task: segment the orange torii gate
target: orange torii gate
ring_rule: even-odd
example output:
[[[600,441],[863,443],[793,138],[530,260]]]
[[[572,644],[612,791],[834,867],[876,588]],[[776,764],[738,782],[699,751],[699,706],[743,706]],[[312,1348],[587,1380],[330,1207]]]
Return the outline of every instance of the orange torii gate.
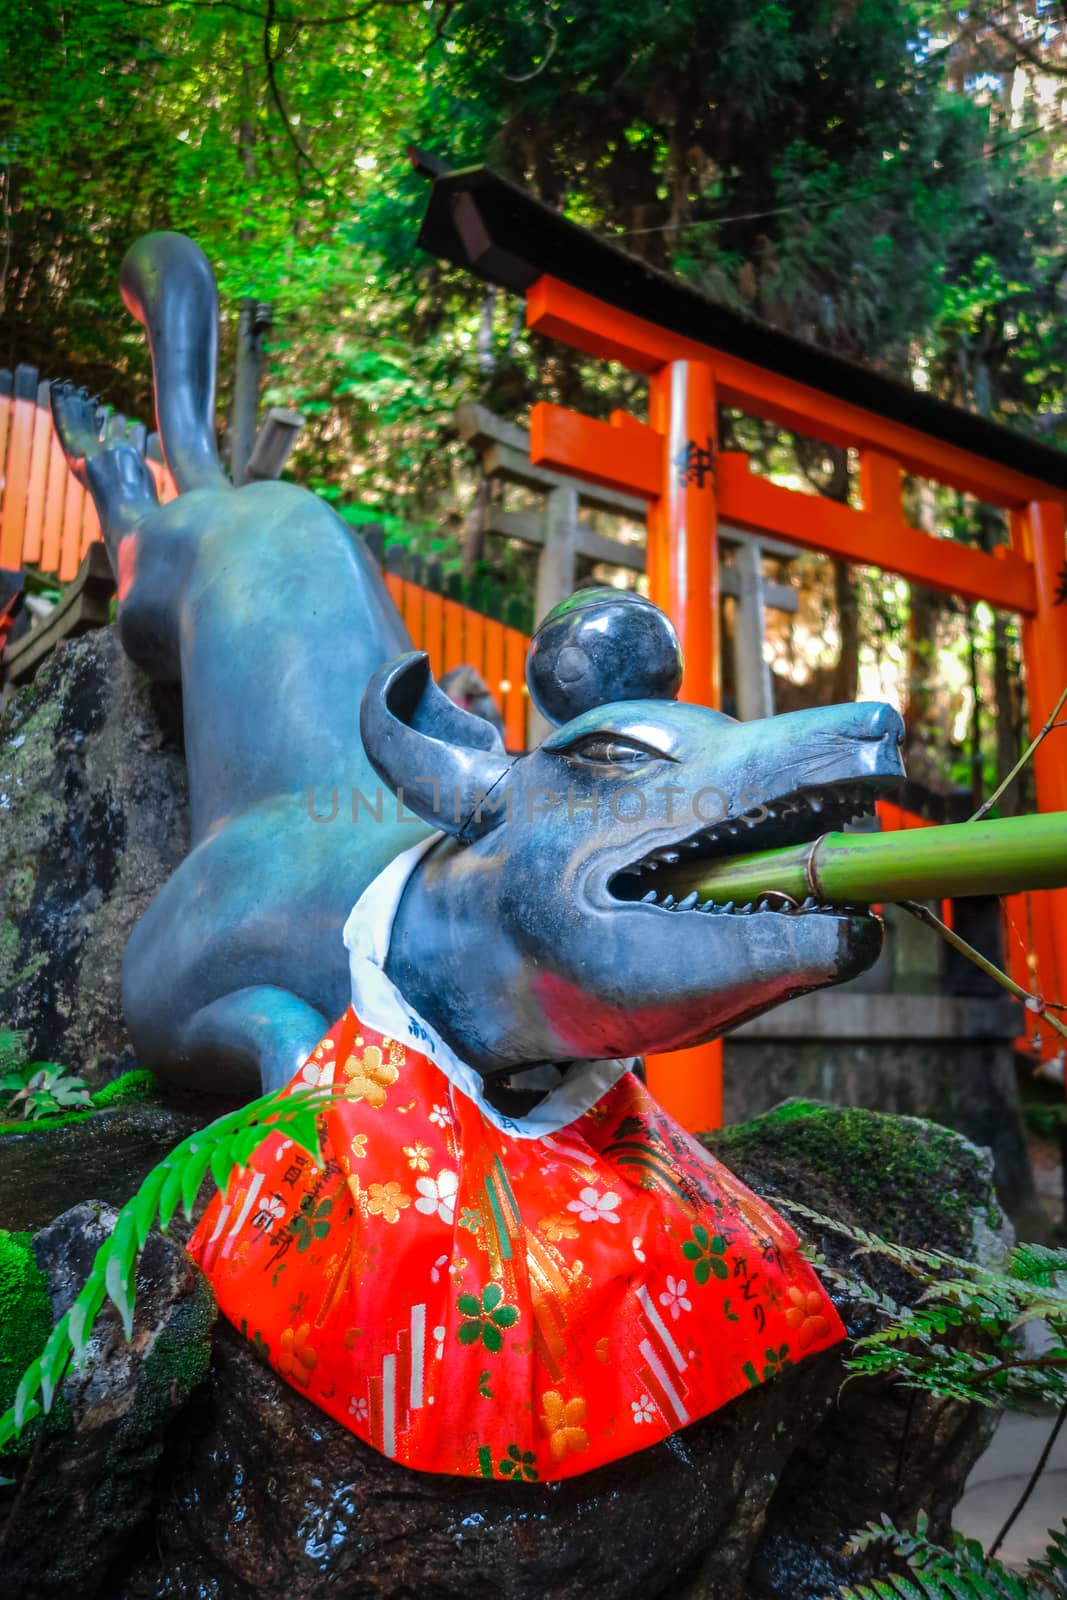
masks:
[[[1036,733],[1067,682],[1067,455],[717,306],[688,286],[609,245],[484,168],[436,175],[418,243],[525,298],[529,329],[649,377],[649,421],[616,411],[606,423],[544,402],[533,407],[530,422],[532,461],[644,498],[647,503],[649,593],[675,620],[685,653],[684,698],[716,706],[719,700],[718,520],[861,564],[875,565],[920,585],[1021,615],[1030,723]],[[746,454],[717,450],[717,408],[731,407],[859,454],[861,508],[790,490],[751,473]],[[906,522],[901,493],[904,472],[955,488],[1009,512],[1011,544],[991,554],[926,534]],[[717,1043],[650,1062],[649,1079],[661,1101],[690,1127],[709,1127],[721,1121],[721,1046]],[[1047,995],[1067,1000],[1067,890],[1030,897],[1037,984]],[[1040,810],[1067,810],[1067,760],[1062,745],[1047,739],[1033,762]]]

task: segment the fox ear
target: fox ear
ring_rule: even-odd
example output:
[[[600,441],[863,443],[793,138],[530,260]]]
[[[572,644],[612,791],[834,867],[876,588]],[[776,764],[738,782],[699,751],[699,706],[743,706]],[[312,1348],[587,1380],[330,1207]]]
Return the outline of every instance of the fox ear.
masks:
[[[369,680],[361,703],[360,726],[364,747],[375,772],[393,791],[402,790],[405,805],[423,820],[468,842],[488,832],[502,820],[502,813],[480,804],[509,770],[514,758],[507,756],[498,732],[484,719],[457,707],[433,680],[427,654],[414,651],[383,665]]]

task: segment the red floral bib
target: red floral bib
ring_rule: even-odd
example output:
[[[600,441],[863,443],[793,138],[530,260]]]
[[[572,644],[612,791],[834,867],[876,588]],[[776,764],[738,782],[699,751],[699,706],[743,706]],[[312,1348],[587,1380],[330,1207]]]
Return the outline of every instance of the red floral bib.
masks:
[[[290,1085],[333,1084],[337,1096],[320,1118],[324,1164],[319,1167],[280,1132],[270,1136],[208,1209],[189,1246],[213,1284],[221,1309],[288,1382],[377,1450],[418,1470],[526,1481],[558,1479],[584,1472],[655,1443],[843,1336],[843,1326],[786,1224],[664,1113],[633,1074],[616,1067],[604,1092],[567,1125],[535,1137],[488,1110],[424,1053],[359,1021],[350,1007]]]

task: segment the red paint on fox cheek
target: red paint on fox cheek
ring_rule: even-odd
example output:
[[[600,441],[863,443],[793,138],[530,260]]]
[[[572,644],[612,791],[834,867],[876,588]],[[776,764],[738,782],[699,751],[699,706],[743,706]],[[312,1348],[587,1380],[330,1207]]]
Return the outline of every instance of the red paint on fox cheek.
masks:
[[[134,581],[136,562],[136,536],[128,533],[119,543],[117,554],[117,597],[120,604],[124,601]]]
[[[643,1005],[613,1005],[587,993],[580,985],[555,973],[541,972],[532,979],[531,990],[563,1047],[579,1056],[669,1052],[710,1037],[721,1020],[734,1020],[729,1011],[724,1019],[721,999],[717,1016],[715,993]],[[784,999],[782,978],[754,981],[746,988],[746,1010],[765,1008]]]

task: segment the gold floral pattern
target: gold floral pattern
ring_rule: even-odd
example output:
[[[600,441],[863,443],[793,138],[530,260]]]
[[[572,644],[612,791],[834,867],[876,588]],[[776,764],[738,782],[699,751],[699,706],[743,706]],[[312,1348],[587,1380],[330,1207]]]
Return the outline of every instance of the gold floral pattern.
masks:
[[[374,1044],[364,1047],[361,1055],[353,1054],[346,1060],[343,1071],[346,1082],[344,1088],[345,1097],[352,1101],[365,1100],[372,1108],[379,1109],[386,1104],[388,1088],[397,1082],[399,1075],[398,1067],[384,1058],[382,1049]]]
[[[823,1314],[823,1300],[821,1295],[814,1291],[804,1291],[792,1285],[787,1292],[791,1303],[784,1315],[785,1324],[797,1335],[797,1343],[802,1351],[816,1339],[824,1337],[829,1331],[829,1322]]]
[[[553,1244],[565,1239],[574,1239],[579,1237],[579,1228],[576,1221],[558,1214],[554,1214],[540,1220],[536,1226]]]
[[[417,1141],[412,1145],[402,1147],[404,1155],[407,1159],[409,1167],[413,1170],[428,1173],[432,1148]]]
[[[411,1197],[402,1191],[398,1182],[390,1181],[383,1184],[374,1182],[367,1187],[367,1210],[372,1215],[380,1215],[386,1222],[395,1223],[398,1219],[400,1211],[411,1205]]]
[[[367,1152],[367,1135],[362,1133],[353,1135],[350,1142],[351,1155],[357,1159],[365,1159]]]
[[[557,1462],[570,1452],[578,1452],[586,1450],[589,1444],[588,1434],[580,1424],[584,1421],[586,1412],[586,1400],[578,1396],[565,1402],[558,1390],[550,1390],[542,1394],[543,1413],[540,1421],[549,1435],[550,1450]]]
[[[298,1328],[288,1327],[281,1333],[277,1369],[279,1373],[291,1381],[307,1386],[318,1361],[317,1352],[307,1342],[310,1335],[310,1323],[304,1322]]]

